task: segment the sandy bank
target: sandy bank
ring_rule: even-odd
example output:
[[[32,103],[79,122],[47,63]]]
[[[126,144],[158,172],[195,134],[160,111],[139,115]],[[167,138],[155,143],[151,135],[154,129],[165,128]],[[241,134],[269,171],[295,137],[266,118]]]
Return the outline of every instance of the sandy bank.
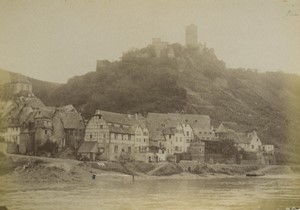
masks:
[[[202,164],[195,168],[195,169],[192,173],[186,172],[177,164],[171,163],[151,163],[133,162],[124,164],[117,162],[93,162],[95,163],[86,162],[86,163],[74,160],[45,158],[22,156],[13,156],[9,157],[0,157],[0,175],[5,179],[30,182],[62,182],[83,181],[92,179],[92,176],[95,175],[95,179],[99,179],[108,181],[117,180],[133,180],[170,179],[207,179],[228,177],[241,176],[245,176],[246,173],[252,171],[259,171],[271,176],[292,174],[295,173],[292,166],[272,166],[242,165],[216,164]]]

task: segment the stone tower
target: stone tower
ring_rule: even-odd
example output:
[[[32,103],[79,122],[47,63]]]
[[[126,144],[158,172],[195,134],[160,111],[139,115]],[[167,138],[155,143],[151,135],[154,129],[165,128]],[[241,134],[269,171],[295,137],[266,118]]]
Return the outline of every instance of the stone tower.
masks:
[[[186,25],[185,32],[185,36],[186,46],[196,46],[198,43],[198,30],[196,25],[192,24],[187,26]]]

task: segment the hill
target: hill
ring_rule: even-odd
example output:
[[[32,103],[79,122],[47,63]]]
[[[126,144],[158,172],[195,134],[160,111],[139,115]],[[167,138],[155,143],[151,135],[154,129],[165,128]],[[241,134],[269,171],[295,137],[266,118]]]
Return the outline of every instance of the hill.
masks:
[[[213,50],[201,47],[184,47],[178,44],[172,44],[160,52],[158,57],[155,47],[151,45],[142,49],[129,51],[123,55],[120,61],[111,62],[102,60],[97,67],[96,71],[90,72],[84,75],[70,78],[66,84],[56,85],[30,79],[33,83],[34,93],[46,104],[54,106],[72,104],[88,118],[98,109],[125,113],[130,112],[140,112],[144,114],[148,112],[180,112],[206,114],[211,116],[213,126],[218,126],[221,121],[234,121],[250,128],[256,128],[260,137],[264,144],[270,143],[275,145],[279,159],[285,162],[287,157],[298,157],[290,154],[298,153],[300,137],[300,76],[278,72],[272,72],[260,73],[255,70],[247,69],[227,69],[225,63],[217,58]]]

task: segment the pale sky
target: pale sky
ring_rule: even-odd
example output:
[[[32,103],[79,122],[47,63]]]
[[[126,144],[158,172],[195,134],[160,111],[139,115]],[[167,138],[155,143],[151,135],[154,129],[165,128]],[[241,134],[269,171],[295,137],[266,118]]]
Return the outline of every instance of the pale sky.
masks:
[[[126,50],[132,47],[141,48],[151,43],[152,38],[159,37],[165,41],[184,44],[184,32],[185,26],[192,23],[198,26],[198,39],[201,43],[205,42],[209,48],[214,48],[217,56],[226,63],[227,67],[238,68],[256,68],[262,71],[280,71],[300,74],[300,0],[205,0],[82,0],[0,0],[0,68],[24,74],[42,80],[58,82],[66,82],[68,78],[96,70],[96,60],[118,60]]]

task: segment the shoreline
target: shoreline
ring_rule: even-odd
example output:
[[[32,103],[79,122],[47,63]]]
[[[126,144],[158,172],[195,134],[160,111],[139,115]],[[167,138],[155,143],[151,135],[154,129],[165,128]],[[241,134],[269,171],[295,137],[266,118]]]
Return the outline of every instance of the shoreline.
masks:
[[[292,166],[286,165],[272,165],[268,166],[225,164],[202,164],[200,171],[192,173],[184,171],[180,168],[178,164],[170,163],[155,163],[151,164],[143,163],[127,163],[126,173],[124,172],[123,165],[116,162],[104,162],[99,166],[97,166],[97,162],[86,162],[86,163],[75,160],[67,159],[61,159],[14,155],[6,157],[7,164],[14,164],[6,174],[0,174],[0,179],[22,182],[76,182],[92,180],[92,175],[95,175],[95,180],[114,181],[128,181],[159,180],[172,180],[205,179],[245,177],[248,172],[261,172],[266,174],[263,178],[282,177],[290,177],[295,175],[298,177],[300,174],[293,171]]]

